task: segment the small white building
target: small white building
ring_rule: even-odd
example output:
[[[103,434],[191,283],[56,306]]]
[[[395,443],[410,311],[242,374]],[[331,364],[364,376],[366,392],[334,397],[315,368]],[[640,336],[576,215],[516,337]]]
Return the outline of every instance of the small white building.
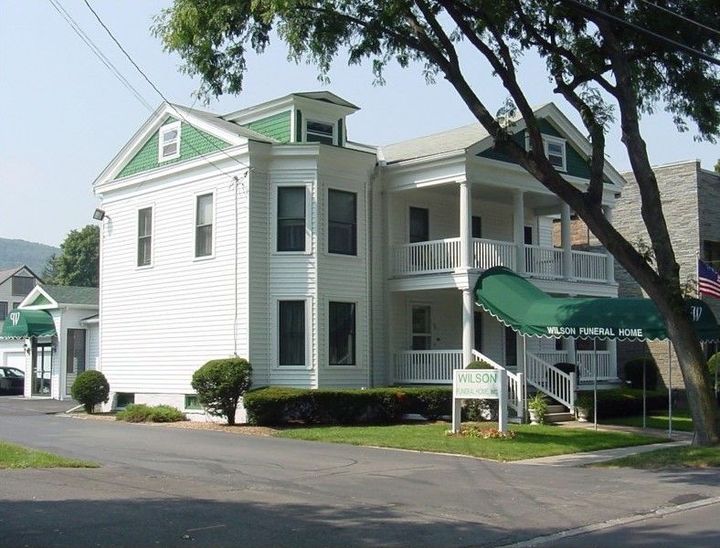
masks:
[[[20,306],[21,302],[36,285],[42,281],[37,276],[28,266],[21,265],[16,267],[0,271],[0,324],[5,321],[9,313]],[[25,365],[25,356],[22,341],[11,339],[4,340],[0,338],[0,366],[12,367],[23,370]]]
[[[520,167],[493,150],[493,140],[476,124],[383,147],[356,144],[347,138],[347,118],[359,108],[328,91],[294,94],[222,116],[168,104],[161,105],[96,180],[93,187],[105,213],[101,234],[100,297],[100,367],[121,402],[169,403],[183,410],[192,407],[191,374],[207,360],[237,354],[252,362],[255,386],[344,387],[450,383],[453,370],[482,355],[514,371],[532,359],[534,371],[551,371],[557,361],[578,363],[580,382],[588,378],[593,354],[571,340],[531,340],[525,348],[512,331],[473,305],[472,289],[480,271],[502,264],[527,277],[543,290],[558,295],[617,296],[612,256],[572,250],[570,239],[570,209]],[[590,144],[553,104],[537,108],[548,158],[579,189],[588,185]],[[624,181],[607,163],[602,205],[609,217]],[[614,343],[597,352],[600,379],[617,380]],[[553,221],[562,223],[562,247],[552,247]],[[520,120],[513,126],[517,141],[524,142],[524,126]],[[540,379],[527,379],[546,392]]]
[[[77,375],[87,369],[96,369],[98,353],[98,290],[93,288],[45,285],[37,285],[8,316],[3,324],[0,336],[4,341],[13,341],[20,346],[23,360],[16,360],[15,366],[25,371],[25,397],[48,397],[61,400],[70,398],[70,389]]]

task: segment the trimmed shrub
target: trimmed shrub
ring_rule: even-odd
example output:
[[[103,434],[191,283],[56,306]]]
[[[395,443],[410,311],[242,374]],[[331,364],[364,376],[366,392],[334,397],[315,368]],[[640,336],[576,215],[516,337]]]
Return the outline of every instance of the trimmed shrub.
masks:
[[[496,399],[492,400],[482,399],[463,400],[465,401],[462,411],[462,419],[465,420],[477,422],[488,421],[497,421],[499,416],[499,401]]]
[[[83,405],[85,410],[89,414],[93,412],[95,405],[108,401],[109,393],[109,385],[104,375],[100,371],[92,370],[87,370],[77,376],[71,388],[71,397]]]
[[[149,406],[145,404],[130,404],[116,414],[116,420],[134,423],[145,422],[154,422],[158,423],[175,422],[186,420],[185,415],[180,411],[174,407],[166,405]]]
[[[363,390],[300,389],[277,387],[269,387],[248,392],[243,401],[248,414],[248,422],[257,425],[276,425],[292,423],[315,424],[383,424],[397,421],[406,409],[407,398],[403,390],[396,388],[386,388]]]
[[[152,422],[160,423],[177,422],[186,420],[185,414],[173,406],[161,404],[163,405],[158,405],[152,408],[152,412],[150,418]]]
[[[601,390],[597,391],[598,413],[598,419],[618,417],[631,416],[642,414],[643,406],[643,400],[642,389],[620,388],[609,390]],[[667,393],[663,391],[647,391],[646,398],[647,411],[662,410],[667,408]],[[593,407],[593,391],[582,391],[577,393],[576,402],[576,407],[585,407],[589,412],[589,418],[592,419]]]
[[[452,412],[452,387],[419,387],[417,388],[403,388],[401,391],[401,398],[403,413],[408,414],[419,414],[429,420],[436,420],[442,416],[449,416]]]
[[[714,354],[709,358],[708,363],[709,374],[711,382],[714,387],[714,382],[716,370],[720,364],[720,352]]]
[[[466,369],[494,369],[494,367],[488,363],[482,360],[476,360],[471,362],[467,365]]]
[[[197,393],[200,404],[212,415],[226,417],[228,425],[235,425],[235,416],[239,400],[251,386],[252,378],[252,369],[250,363],[242,358],[229,358],[209,361],[194,373],[191,384],[193,388]]]
[[[658,384],[659,372],[655,361],[651,358],[640,357],[630,360],[624,364],[624,380],[629,383],[631,389],[643,389],[643,365],[645,365],[645,385],[647,390],[655,390]]]
[[[145,404],[130,404],[116,414],[116,420],[134,423],[144,422],[149,421],[153,411],[151,407]]]

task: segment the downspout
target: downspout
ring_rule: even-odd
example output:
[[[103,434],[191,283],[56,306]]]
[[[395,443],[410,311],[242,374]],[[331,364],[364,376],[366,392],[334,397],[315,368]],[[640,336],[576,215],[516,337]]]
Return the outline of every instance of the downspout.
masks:
[[[365,183],[366,199],[366,259],[367,263],[366,276],[367,312],[368,323],[367,328],[368,332],[367,355],[368,359],[367,370],[367,386],[370,388],[374,387],[374,383],[372,367],[374,362],[373,357],[373,331],[374,327],[373,314],[373,294],[372,290],[373,270],[372,224],[371,226],[373,205],[372,194],[372,186],[373,176]]]

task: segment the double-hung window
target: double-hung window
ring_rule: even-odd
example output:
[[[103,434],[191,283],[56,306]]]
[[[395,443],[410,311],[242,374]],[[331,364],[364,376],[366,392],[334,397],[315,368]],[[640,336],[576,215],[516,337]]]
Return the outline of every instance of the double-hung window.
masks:
[[[552,165],[560,171],[566,171],[566,142],[562,139],[543,136],[543,142],[545,149],[545,154]]]
[[[306,142],[318,142],[331,145],[334,145],[334,128],[333,124],[309,120],[306,125]]]
[[[306,366],[306,333],[305,300],[284,300],[278,302],[278,362],[279,366]]]
[[[356,365],[356,341],[355,324],[356,307],[355,303],[341,302],[329,302],[329,365]]]
[[[357,255],[357,193],[329,189],[328,194],[328,252],[337,254],[350,255]]]
[[[195,245],[195,258],[212,256],[213,252],[213,193],[196,196]]]
[[[11,290],[13,296],[25,296],[29,294],[35,286],[35,278],[27,276],[13,276],[11,282]]]
[[[180,122],[172,122],[161,127],[159,131],[158,154],[158,161],[161,162],[177,158],[180,156],[180,149],[181,127]]]
[[[137,266],[140,267],[151,265],[152,259],[152,206],[138,210],[138,232],[137,255]]]
[[[302,186],[289,186],[287,187],[278,187],[277,192],[277,252],[306,252],[306,188]]]

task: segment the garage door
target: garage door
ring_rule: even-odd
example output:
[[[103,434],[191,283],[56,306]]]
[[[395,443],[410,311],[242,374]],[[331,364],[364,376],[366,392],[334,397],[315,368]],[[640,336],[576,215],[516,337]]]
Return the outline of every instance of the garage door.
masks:
[[[19,369],[23,371],[25,370],[25,356],[23,352],[9,352],[4,354],[4,365],[10,367],[14,367]]]

